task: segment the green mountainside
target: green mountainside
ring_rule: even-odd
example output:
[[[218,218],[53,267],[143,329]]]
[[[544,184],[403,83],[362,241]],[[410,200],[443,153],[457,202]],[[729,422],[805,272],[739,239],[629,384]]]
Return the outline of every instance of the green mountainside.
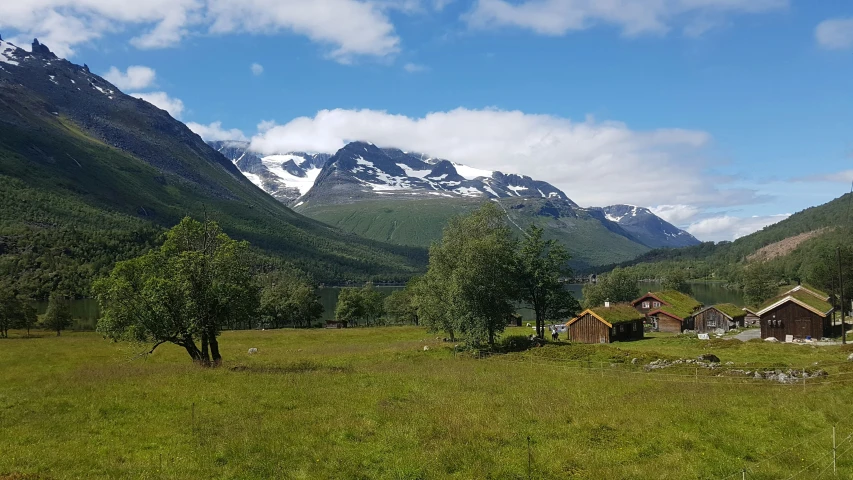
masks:
[[[425,198],[419,195],[409,199],[400,196],[386,199],[362,200],[357,202],[297,207],[298,212],[346,231],[372,239],[396,244],[427,247],[432,241],[439,239],[443,229],[451,217],[472,211],[487,200],[475,198]],[[580,272],[593,267],[632,259],[650,249],[629,238],[629,233],[611,231],[599,220],[594,217],[595,213],[547,199],[525,198],[504,198],[499,201],[518,234],[532,223],[545,229],[546,238],[559,240],[572,255],[572,266]],[[613,229],[620,228],[611,223]]]
[[[687,269],[692,278],[717,279],[739,284],[742,268],[750,262],[763,261],[770,267],[779,280],[794,280],[807,277],[812,258],[820,252],[833,249],[838,245],[850,245],[853,232],[850,215],[853,204],[853,196],[846,194],[825,204],[803,210],[782,221],[731,242],[709,243],[678,249],[656,249],[621,265],[633,268],[643,278],[655,278],[674,268]],[[799,236],[804,239],[768,259],[757,259],[755,253]],[[613,267],[608,265],[599,271],[607,271]]]
[[[125,95],[101,78],[80,67],[40,50],[31,55],[17,50],[18,65],[3,63],[0,75],[0,278],[12,279],[19,287],[40,297],[59,285],[84,295],[92,278],[104,273],[116,261],[135,255],[157,243],[160,233],[187,215],[216,219],[230,236],[248,241],[269,256],[293,262],[323,282],[350,280],[402,280],[423,269],[426,259],[425,249],[387,245],[350,235],[293,212],[251,183],[228,161],[178,121],[148,103]]]

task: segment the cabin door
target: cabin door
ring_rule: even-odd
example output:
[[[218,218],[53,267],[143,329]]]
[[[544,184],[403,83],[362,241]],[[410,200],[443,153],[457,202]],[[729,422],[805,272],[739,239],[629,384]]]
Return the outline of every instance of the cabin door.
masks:
[[[807,336],[811,335],[811,318],[800,318],[795,320],[795,330],[794,337],[804,338]]]

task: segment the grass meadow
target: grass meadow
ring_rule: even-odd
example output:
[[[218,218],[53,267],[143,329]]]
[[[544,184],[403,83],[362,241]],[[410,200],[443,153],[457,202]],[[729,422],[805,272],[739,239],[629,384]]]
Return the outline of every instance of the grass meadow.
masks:
[[[742,478],[742,468],[749,479],[820,478],[853,478],[853,422],[850,418],[853,364],[845,361],[851,349],[728,341],[709,342],[662,336],[631,343],[596,346],[560,344],[485,358],[454,354],[452,347],[416,326],[335,330],[292,330],[225,332],[220,340],[225,363],[218,369],[195,368],[184,351],[167,345],[146,358],[138,356],[141,346],[112,343],[93,333],[67,333],[59,338],[39,331],[41,337],[0,339],[0,479],[122,478],[345,479],[703,479]],[[657,358],[693,358],[707,351],[744,369],[783,367],[823,369],[830,375],[812,383],[788,385],[728,376],[693,367],[645,372],[640,365]],[[832,426],[837,426],[838,477],[832,476]],[[247,355],[250,346],[260,349],[257,355]]]

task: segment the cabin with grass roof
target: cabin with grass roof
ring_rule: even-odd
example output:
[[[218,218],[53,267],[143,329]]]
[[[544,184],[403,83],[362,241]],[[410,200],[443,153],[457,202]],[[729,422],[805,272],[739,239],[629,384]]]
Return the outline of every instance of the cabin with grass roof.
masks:
[[[766,302],[758,308],[761,328],[761,339],[773,337],[780,341],[784,341],[789,334],[796,339],[820,339],[832,335],[831,315],[834,309],[828,301],[828,297],[824,298],[815,292],[805,288],[794,288],[783,294]]]
[[[630,303],[637,311],[645,315],[648,323],[652,324],[655,331],[674,333],[680,333],[685,330],[692,329],[692,318],[695,312],[702,307],[702,303],[688,295],[677,291],[650,292]]]
[[[604,306],[585,310],[579,315],[566,323],[569,341],[583,343],[611,343],[617,341],[626,341],[644,338],[643,323],[645,316],[629,304],[611,304],[607,302]]]
[[[745,326],[745,320],[747,312],[731,303],[725,303],[711,306],[701,309],[693,315],[692,322],[692,328],[688,329],[701,333],[712,333],[719,331],[727,332],[732,329],[741,328]]]

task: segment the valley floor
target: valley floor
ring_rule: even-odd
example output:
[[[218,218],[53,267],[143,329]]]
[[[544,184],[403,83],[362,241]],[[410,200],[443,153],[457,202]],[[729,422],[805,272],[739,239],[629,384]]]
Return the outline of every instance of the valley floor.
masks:
[[[707,479],[734,478],[763,479],[831,477],[832,427],[837,426],[839,478],[853,475],[853,425],[848,404],[853,390],[853,364],[845,361],[853,347],[823,347],[714,340],[709,342],[664,336],[614,345],[550,345],[528,351],[479,359],[454,354],[451,345],[415,326],[365,329],[226,332],[220,341],[226,363],[216,370],[193,367],[184,351],[162,346],[152,357],[139,357],[140,346],[111,343],[90,332],[24,339],[16,332],[0,345],[0,478],[209,478],[406,479],[451,478]],[[730,370],[755,371],[775,368],[827,372],[827,376],[791,384],[754,379]],[[722,366],[713,370],[686,364],[650,371],[642,367],[657,359],[694,359],[703,352],[719,356]],[[519,328],[507,333],[527,335],[531,329]]]

